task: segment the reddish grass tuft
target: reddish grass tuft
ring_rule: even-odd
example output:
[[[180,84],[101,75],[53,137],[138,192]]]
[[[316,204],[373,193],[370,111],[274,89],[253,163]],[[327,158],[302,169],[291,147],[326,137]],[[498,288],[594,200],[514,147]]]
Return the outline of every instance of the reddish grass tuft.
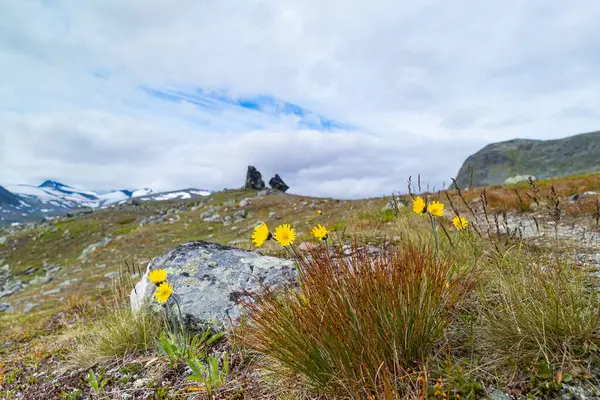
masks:
[[[266,292],[252,303],[247,303],[248,323],[240,332],[241,343],[267,356],[273,370],[296,379],[300,385],[318,393],[362,397],[375,394],[378,398],[391,398],[393,392],[400,393],[408,367],[414,367],[429,355],[454,317],[454,307],[472,287],[468,271],[457,272],[450,261],[443,258],[430,247],[406,242],[399,247],[388,247],[376,258],[354,246],[350,257],[344,258],[340,250],[330,252],[319,249],[299,261],[301,274],[300,287]]]

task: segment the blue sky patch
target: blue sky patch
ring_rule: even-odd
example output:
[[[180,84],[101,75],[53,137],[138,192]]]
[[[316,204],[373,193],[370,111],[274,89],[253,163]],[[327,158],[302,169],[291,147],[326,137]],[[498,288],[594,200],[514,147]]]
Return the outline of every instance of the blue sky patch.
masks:
[[[154,97],[165,101],[176,102],[184,101],[202,109],[216,113],[227,110],[236,110],[251,113],[257,113],[263,116],[270,117],[270,121],[274,123],[280,122],[284,118],[295,117],[297,121],[297,128],[305,128],[325,131],[342,130],[353,130],[353,127],[323,116],[295,104],[284,101],[268,95],[258,95],[250,97],[233,97],[222,91],[214,91],[198,88],[192,90],[172,89],[161,90],[149,87],[142,87],[141,90]]]

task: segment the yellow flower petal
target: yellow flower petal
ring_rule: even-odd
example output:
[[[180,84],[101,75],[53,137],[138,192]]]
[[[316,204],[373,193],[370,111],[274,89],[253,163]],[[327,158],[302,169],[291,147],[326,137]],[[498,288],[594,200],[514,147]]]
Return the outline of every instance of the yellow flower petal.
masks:
[[[269,240],[271,238],[271,234],[267,226],[264,222],[262,222],[257,226],[256,226],[252,235],[252,242],[256,245],[254,246],[259,247],[263,245],[265,241]]]
[[[274,236],[275,240],[283,247],[291,245],[294,241],[296,237],[295,229],[288,224],[284,224],[277,227],[275,231]]]
[[[168,301],[171,296],[173,292],[173,285],[167,282],[164,282],[160,285],[159,285],[155,293],[154,292],[154,296],[159,303],[164,303]]]
[[[161,269],[157,269],[151,271],[148,276],[148,279],[155,284],[158,285],[163,282],[167,279],[167,273],[165,270]]]
[[[469,225],[469,221],[465,218],[457,216],[455,216],[452,221],[452,223],[457,230],[461,230],[465,228]]]
[[[444,206],[444,204],[436,201],[434,201],[427,206],[427,210],[431,215],[435,217],[439,217],[443,216]]]
[[[318,240],[322,240],[327,239],[327,237],[329,232],[327,228],[320,224],[319,224],[313,228],[311,232],[314,237]]]
[[[424,214],[427,210],[427,206],[425,202],[422,197],[418,196],[414,199],[412,208],[414,212],[418,214]]]

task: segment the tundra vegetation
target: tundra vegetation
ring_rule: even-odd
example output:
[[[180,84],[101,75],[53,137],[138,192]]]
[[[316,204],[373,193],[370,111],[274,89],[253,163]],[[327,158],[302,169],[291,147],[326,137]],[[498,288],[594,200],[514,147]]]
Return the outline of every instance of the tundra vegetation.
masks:
[[[164,203],[135,208],[117,207],[10,233],[0,248],[0,255],[15,278],[31,282],[48,264],[62,267],[58,278],[5,297],[16,310],[0,314],[0,398],[71,399],[170,399],[187,398],[216,399],[477,399],[510,395],[519,398],[599,397],[600,361],[600,308],[597,267],[600,203],[594,191],[600,189],[600,174],[477,189],[428,190],[409,178],[407,195],[353,201],[313,198],[282,193],[258,196],[251,190],[225,190],[201,200],[168,204],[173,211],[158,223],[139,223],[159,213]],[[156,291],[152,303],[135,314],[129,310],[129,291],[143,273],[141,265],[170,248],[192,240],[207,240],[294,259],[298,273],[297,284],[264,291],[243,304],[243,318],[229,332],[191,331],[183,322],[167,271],[156,270],[148,276]],[[226,216],[243,215],[233,223],[222,223]],[[102,241],[102,245],[89,252],[89,246]]]

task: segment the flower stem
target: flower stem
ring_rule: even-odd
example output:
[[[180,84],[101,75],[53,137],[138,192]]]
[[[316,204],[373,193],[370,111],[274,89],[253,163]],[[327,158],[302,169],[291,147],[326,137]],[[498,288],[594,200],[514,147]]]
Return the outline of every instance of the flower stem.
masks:
[[[434,237],[436,251],[440,252],[439,251],[439,243],[438,239],[437,228],[436,224],[435,219],[430,213],[429,215],[430,219],[433,233]]]
[[[186,353],[187,353],[187,349],[188,341],[187,334],[185,328],[185,324],[182,317],[181,308],[179,303],[175,297],[172,298],[177,306],[179,317],[179,326],[184,342],[184,348]]]

